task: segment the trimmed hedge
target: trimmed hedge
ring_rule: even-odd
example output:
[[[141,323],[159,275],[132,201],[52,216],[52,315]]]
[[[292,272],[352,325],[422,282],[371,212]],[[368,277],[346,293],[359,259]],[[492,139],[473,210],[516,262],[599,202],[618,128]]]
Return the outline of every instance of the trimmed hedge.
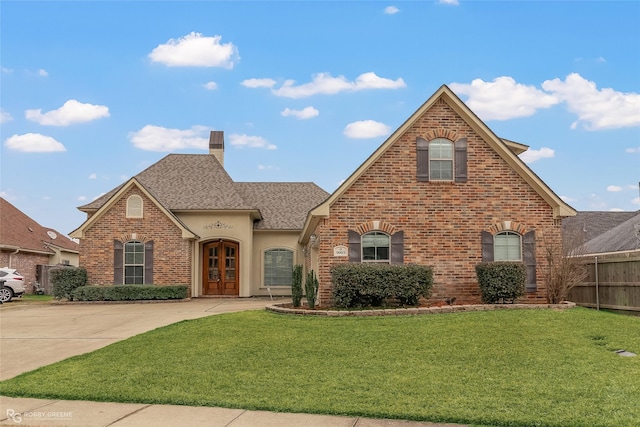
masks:
[[[331,272],[333,287],[333,303],[338,307],[346,308],[369,307],[378,307],[383,305],[386,299],[397,299],[401,305],[417,305],[420,297],[427,298],[430,294],[433,283],[433,270],[430,266],[407,265],[372,264],[363,263],[359,264],[340,264],[332,267]]]
[[[476,273],[481,293],[483,303],[491,304],[513,302],[525,293],[526,269],[525,265],[521,262],[490,262],[476,265]]]
[[[165,286],[147,285],[116,285],[112,286],[83,286],[74,290],[71,298],[75,301],[116,301],[139,300],[160,300],[183,299],[188,298],[188,287],[184,285]]]
[[[53,290],[53,296],[57,299],[65,298],[71,300],[74,289],[87,285],[87,270],[81,267],[74,267],[62,266],[60,267],[51,269],[49,274]]]

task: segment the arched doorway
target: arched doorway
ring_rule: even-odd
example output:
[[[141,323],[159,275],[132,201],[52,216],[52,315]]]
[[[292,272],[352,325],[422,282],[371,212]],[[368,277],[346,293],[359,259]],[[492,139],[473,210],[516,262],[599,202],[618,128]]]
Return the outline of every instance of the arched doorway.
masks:
[[[239,243],[226,240],[218,240],[203,244],[203,257],[202,261],[203,269],[203,295],[218,295],[239,296]]]

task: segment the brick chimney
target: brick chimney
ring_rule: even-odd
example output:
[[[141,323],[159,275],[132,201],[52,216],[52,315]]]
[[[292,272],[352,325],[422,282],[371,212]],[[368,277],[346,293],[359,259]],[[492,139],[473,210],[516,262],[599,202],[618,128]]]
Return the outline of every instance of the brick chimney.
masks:
[[[224,131],[211,131],[210,135],[209,146],[209,154],[214,155],[221,165],[224,166]]]

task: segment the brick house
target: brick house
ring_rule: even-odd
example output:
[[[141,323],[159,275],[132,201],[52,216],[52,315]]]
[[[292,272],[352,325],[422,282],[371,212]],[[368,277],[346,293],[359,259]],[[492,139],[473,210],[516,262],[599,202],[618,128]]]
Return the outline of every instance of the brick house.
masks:
[[[545,302],[544,261],[540,247],[543,235],[548,241],[561,239],[561,219],[577,214],[517,157],[529,147],[497,137],[448,87],[442,86],[331,195],[312,183],[235,183],[224,170],[224,140],[222,132],[211,132],[209,155],[171,154],[93,202],[78,208],[87,213],[87,220],[70,235],[81,240],[80,265],[87,268],[91,284],[145,283],[189,285],[191,296],[220,295],[241,296],[290,295],[291,267],[298,263],[318,273],[320,303],[327,303],[331,297],[330,267],[346,262],[414,263],[434,266],[433,300],[456,296],[458,302],[478,302],[480,298],[474,266],[481,261],[520,260],[528,266],[526,302]]]
[[[42,226],[3,198],[0,198],[0,267],[7,267],[15,269],[24,276],[25,286],[27,294],[33,293],[33,284],[39,279],[42,285],[42,279],[37,276],[38,266],[61,265],[70,265],[77,266],[79,261],[79,245],[56,230]]]
[[[170,154],[118,187],[79,209],[87,214],[87,220],[70,235],[80,239],[80,265],[87,268],[89,284],[125,284],[188,285],[191,296],[231,296],[290,295],[292,265],[304,262],[298,240],[307,212],[327,198],[327,193],[313,183],[234,182],[224,170],[224,134],[218,130],[210,134],[209,154]]]
[[[544,279],[545,259],[540,248],[544,237],[550,241],[560,241],[562,219],[576,214],[575,210],[566,204],[517,157],[529,147],[496,136],[447,86],[442,86],[398,129],[324,202],[310,211],[299,241],[306,249],[306,266],[318,272],[320,303],[331,299],[330,268],[337,263],[352,262],[410,263],[434,266],[433,301],[455,296],[458,303],[477,303],[481,299],[474,266],[483,261],[506,260],[524,261],[528,269],[526,302],[545,302],[546,289]]]

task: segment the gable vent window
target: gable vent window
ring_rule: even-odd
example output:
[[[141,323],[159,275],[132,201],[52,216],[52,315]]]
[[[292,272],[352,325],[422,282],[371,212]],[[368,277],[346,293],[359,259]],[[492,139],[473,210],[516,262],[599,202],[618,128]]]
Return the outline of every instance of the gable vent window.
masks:
[[[142,198],[138,195],[132,195],[127,199],[126,210],[126,218],[143,218],[143,202]]]

